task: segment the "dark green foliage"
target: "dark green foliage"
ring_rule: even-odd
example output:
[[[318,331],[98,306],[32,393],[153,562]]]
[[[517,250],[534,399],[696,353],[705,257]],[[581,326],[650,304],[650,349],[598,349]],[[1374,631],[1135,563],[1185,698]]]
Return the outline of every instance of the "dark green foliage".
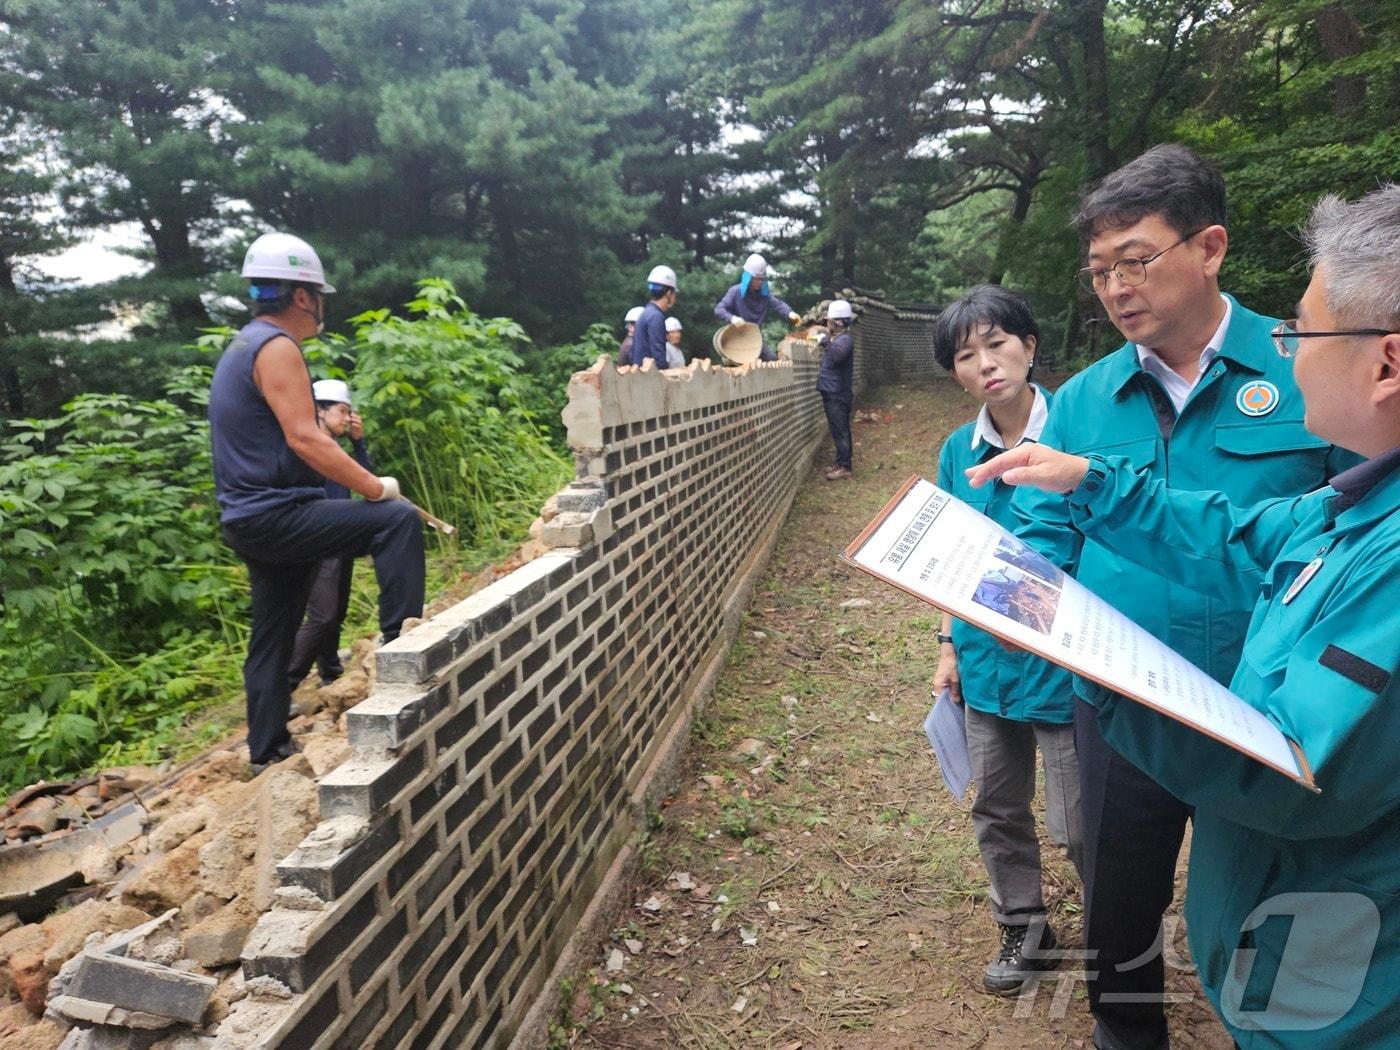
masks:
[[[354,362],[352,376],[358,408],[373,429],[376,469],[399,477],[406,495],[457,526],[466,544],[485,544],[519,534],[537,513],[543,497],[567,480],[570,464],[549,442],[544,423],[533,420],[526,407],[527,384],[520,371],[528,340],[519,324],[507,318],[482,318],[471,311],[445,278],[419,281],[419,295],[406,305],[408,317],[395,317],[386,310],[371,311],[354,318],[354,340],[334,347]]]
[[[208,659],[212,645],[234,645],[242,576],[219,539],[212,499],[208,438],[202,409],[210,370],[193,367],[177,376],[166,399],[142,401],[123,395],[83,395],[52,419],[11,422],[0,446],[0,645],[8,656],[0,670],[0,784],[11,784],[85,764],[109,749],[179,720],[214,688],[232,684],[231,665]]]
[[[631,0],[535,0],[506,4],[485,0],[417,0],[347,5],[341,0],[303,0],[297,3],[256,1],[242,5],[222,46],[225,56],[218,82],[244,119],[229,130],[244,151],[235,184],[267,223],[294,229],[314,242],[329,259],[343,298],[334,307],[354,313],[376,303],[402,300],[423,272],[441,273],[486,311],[506,313],[545,337],[572,333],[598,312],[617,264],[613,246],[638,225],[642,211],[622,187],[616,132],[641,109],[630,59],[641,50],[630,39],[644,22],[643,7]]]
[[[342,292],[331,304],[332,321],[408,297],[419,274],[442,274],[483,314],[512,316],[543,345],[559,344],[636,300],[648,264],[662,258],[682,272],[688,349],[701,312],[689,303],[761,241],[783,271],[782,294],[803,304],[844,285],[882,289],[903,300],[940,301],[986,279],[1024,286],[1048,321],[1047,342],[1090,354],[1095,303],[1076,299],[1068,276],[1078,248],[1065,222],[1081,187],[1159,140],[1183,139],[1218,158],[1230,178],[1235,249],[1226,280],[1254,305],[1278,311],[1296,295],[1299,274],[1290,230],[1321,190],[1354,194],[1397,171],[1397,6],[1384,0],[1297,0],[1268,4],[1151,0],[975,3],[915,0],[688,0],[665,7],[636,0],[371,0],[106,0],[74,6],[51,0],[0,4],[0,338],[31,376],[61,354],[33,345],[37,332],[66,332],[119,307],[140,312],[152,333],[186,339],[208,314],[227,321],[227,304],[210,293],[241,295],[237,252],[259,228],[290,228],[314,241]],[[123,220],[141,224],[151,271],[74,301],[13,274],[18,259]],[[0,362],[10,414],[34,411],[15,365]],[[61,225],[34,203],[52,189],[66,206]],[[160,384],[158,368],[122,378],[147,391]]]
[[[125,394],[140,399],[158,399],[177,370],[198,362],[201,355],[179,341],[153,336],[136,339],[109,338],[85,340],[26,332],[0,341],[0,352],[13,373],[19,398],[11,411],[0,399],[0,418],[47,417],[59,414],[67,402],[84,393]],[[87,296],[80,291],[41,300],[23,297],[29,308],[46,315],[61,314],[81,308]]]
[[[0,652],[0,791],[39,776],[61,776],[120,753],[149,754],[212,700],[236,698],[247,617],[245,569],[221,542],[214,502],[205,404],[211,369],[207,364],[179,369],[163,397],[147,401],[125,394],[83,394],[52,418],[12,421],[0,434]],[[317,371],[328,373],[334,362],[353,362],[357,403],[366,418],[378,470],[401,477],[407,495],[459,526],[461,538],[436,554],[434,578],[441,582],[523,532],[545,498],[568,478],[569,465],[527,408],[527,399],[558,399],[541,379],[522,376],[520,354],[530,346],[515,322],[473,315],[444,279],[423,281],[404,318],[380,309],[356,318],[354,339],[329,339],[310,353]],[[558,374],[582,353],[576,346],[553,351],[546,359]],[[212,330],[201,342],[205,351],[219,351],[230,331]]]
[[[621,337],[617,334],[620,327],[599,322],[589,327],[577,342],[526,354],[527,372],[520,387],[522,404],[534,422],[547,430],[559,449],[566,449],[565,430],[560,415],[567,402],[568,383],[574,373],[588,369],[603,355],[615,360]]]
[[[1231,247],[1224,278],[1254,309],[1288,317],[1306,282],[1301,247],[1294,233],[1321,192],[1354,197],[1400,175],[1400,137],[1395,128],[1400,108],[1400,7],[1380,0],[1357,0],[1344,4],[1303,1],[1262,7],[1241,23],[1219,27],[1205,56],[1218,80],[1214,90],[1174,121],[1173,135],[1220,160],[1230,187]]]
[[[233,150],[224,128],[227,119],[213,90],[212,45],[227,24],[228,5],[217,0],[115,0],[76,4],[55,0],[29,0],[0,6],[0,19],[7,31],[0,35],[0,95],[25,113],[37,132],[49,128],[53,146],[68,170],[59,187],[73,227],[90,230],[125,221],[138,222],[148,236],[151,291],[135,291],[135,302],[159,301],[163,322],[188,332],[209,318],[201,297],[211,265],[224,261],[212,242],[225,224],[223,209],[228,200],[226,171],[233,165]]]

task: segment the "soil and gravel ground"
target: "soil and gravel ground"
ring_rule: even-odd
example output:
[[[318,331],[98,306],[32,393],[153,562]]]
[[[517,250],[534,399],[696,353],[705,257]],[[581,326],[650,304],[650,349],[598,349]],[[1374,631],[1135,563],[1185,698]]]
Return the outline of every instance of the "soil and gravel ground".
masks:
[[[1054,976],[1020,999],[1000,999],[981,991],[981,970],[996,949],[996,928],[986,906],[986,882],[966,809],[942,787],[922,728],[936,653],[933,610],[837,562],[837,555],[910,473],[932,474],[942,437],[972,414],[972,403],[950,380],[936,385],[877,389],[858,406],[854,480],[827,484],[821,477],[831,450],[820,453],[752,604],[714,698],[697,724],[677,791],[655,816],[620,924],[597,949],[594,966],[566,987],[567,1012],[554,1028],[555,1044],[602,1048],[952,1048],[1089,1047],[1091,1024],[1081,982]],[[1175,911],[1170,921],[1169,1017],[1178,1050],[1214,1050],[1231,1046],[1188,968],[1182,923]],[[1065,947],[1082,945],[1078,880],[1068,860],[1044,840],[1046,900]],[[870,604],[842,609],[853,598]]]

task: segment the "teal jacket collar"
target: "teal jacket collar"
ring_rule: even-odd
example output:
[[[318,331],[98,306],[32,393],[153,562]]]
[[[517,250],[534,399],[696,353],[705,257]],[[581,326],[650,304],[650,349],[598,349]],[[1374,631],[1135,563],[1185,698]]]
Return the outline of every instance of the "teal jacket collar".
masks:
[[[1231,303],[1231,316],[1218,358],[1229,360],[1245,371],[1255,374],[1263,374],[1267,371],[1268,355],[1274,353],[1271,336],[1277,321],[1244,308],[1232,296],[1226,295]],[[1107,381],[1116,396],[1120,396],[1139,374],[1146,374],[1142,368],[1134,344],[1128,341],[1106,359],[1108,370]]]
[[[1374,520],[1392,513],[1400,506],[1400,449],[1396,449],[1339,474],[1332,485],[1340,494],[1330,499],[1326,517],[1338,531],[1370,524]],[[1352,478],[1361,478],[1368,486],[1354,502],[1342,500]]]

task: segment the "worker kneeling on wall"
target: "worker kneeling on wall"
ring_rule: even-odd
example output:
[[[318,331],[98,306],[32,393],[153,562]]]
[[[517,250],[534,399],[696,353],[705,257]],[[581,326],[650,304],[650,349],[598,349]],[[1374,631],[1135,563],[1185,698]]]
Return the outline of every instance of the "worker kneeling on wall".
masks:
[[[291,704],[288,674],[293,645],[317,568],[325,558],[372,555],[380,588],[379,617],[385,642],[397,637],[404,619],[421,615],[424,595],[424,546],[421,523],[413,505],[401,499],[396,479],[376,476],[354,460],[318,423],[311,380],[300,344],[322,331],[325,296],[333,293],[316,252],[304,241],[288,234],[272,233],[258,238],[248,249],[241,275],[249,280],[253,320],[238,332],[216,365],[210,392],[209,409],[215,487],[224,539],[247,563],[251,585],[252,621],[244,670],[250,758],[256,770],[297,752],[286,726]],[[366,499],[328,500],[325,481],[335,482]]]

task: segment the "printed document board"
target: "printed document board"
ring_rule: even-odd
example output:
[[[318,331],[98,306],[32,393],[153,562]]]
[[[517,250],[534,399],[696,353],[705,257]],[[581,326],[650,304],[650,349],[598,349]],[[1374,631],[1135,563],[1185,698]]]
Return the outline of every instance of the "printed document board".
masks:
[[[1265,715],[1238,697],[991,520],[923,478],[911,477],[841,556],[846,562],[952,615],[1185,724],[1249,756],[1316,792],[1317,788],[1303,753]]]

